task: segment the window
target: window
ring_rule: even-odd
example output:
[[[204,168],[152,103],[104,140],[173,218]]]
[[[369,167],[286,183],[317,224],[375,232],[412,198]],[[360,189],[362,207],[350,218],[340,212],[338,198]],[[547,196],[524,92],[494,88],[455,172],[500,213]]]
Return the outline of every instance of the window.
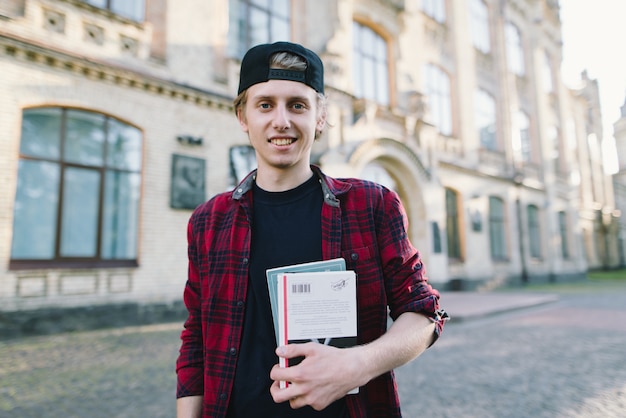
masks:
[[[229,29],[229,46],[233,54],[238,57],[242,57],[249,48],[258,44],[290,40],[290,0],[230,0],[229,15],[231,31]]]
[[[446,19],[445,0],[422,0],[422,8],[423,12],[435,20],[441,23],[444,23]]]
[[[424,88],[428,101],[428,105],[432,119],[433,124],[437,127],[440,133],[444,135],[452,135],[451,97],[449,76],[436,65],[428,64],[425,67],[425,83]]]
[[[514,144],[514,150],[523,162],[530,162],[532,158],[531,150],[530,131],[530,123],[529,118],[525,112],[518,111],[516,117],[517,115],[517,127],[519,131],[519,144]],[[517,135],[514,135],[514,138],[517,138]]]
[[[475,48],[485,54],[490,53],[491,47],[489,24],[489,15],[487,6],[483,0],[472,0],[470,6],[470,12],[472,39],[473,44]]]
[[[497,150],[496,137],[496,110],[495,101],[491,95],[483,90],[478,90],[475,97],[475,118],[481,147],[491,150]]]
[[[458,196],[455,191],[445,188],[446,210],[446,225],[448,258],[460,260],[461,258],[461,249],[459,219],[458,200]]]
[[[384,39],[369,27],[353,22],[353,75],[355,96],[375,101],[381,104],[385,105],[389,104],[389,85],[387,45]]]
[[[140,131],[115,119],[97,113],[73,109],[48,107],[25,110],[23,114],[17,189],[14,212],[14,223],[11,262],[27,262],[29,266],[39,262],[103,262],[107,265],[131,265],[136,264],[142,155],[142,139]]]
[[[84,2],[99,8],[110,10],[112,12],[136,21],[143,21],[145,16],[145,0],[81,0]]]
[[[506,52],[508,68],[510,72],[519,76],[525,76],[525,65],[523,45],[519,29],[511,22],[507,22],[505,26]]]
[[[527,215],[529,243],[529,248],[530,256],[534,258],[541,258],[541,239],[540,232],[539,211],[538,207],[534,205],[527,205]]]
[[[569,258],[569,253],[567,227],[567,216],[565,211],[560,211],[558,214],[558,218],[559,228],[561,243],[561,253],[563,258],[565,259]]]
[[[505,238],[505,227],[504,204],[501,198],[490,196],[489,199],[489,223],[490,245],[491,256],[493,260],[503,260],[507,259],[507,248]]]

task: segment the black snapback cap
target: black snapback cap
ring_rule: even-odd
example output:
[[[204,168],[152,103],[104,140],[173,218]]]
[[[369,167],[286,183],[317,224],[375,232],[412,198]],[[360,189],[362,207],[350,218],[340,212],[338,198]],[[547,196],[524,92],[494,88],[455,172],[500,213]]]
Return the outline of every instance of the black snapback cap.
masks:
[[[252,47],[244,56],[241,64],[240,77],[238,92],[240,94],[252,85],[274,79],[295,81],[303,83],[320,93],[324,93],[323,64],[319,56],[312,51],[298,44],[287,42],[277,42],[270,44],[262,44]],[[303,71],[279,69],[270,68],[270,59],[273,54],[282,52],[285,52],[297,55],[304,59],[307,64],[307,68]]]

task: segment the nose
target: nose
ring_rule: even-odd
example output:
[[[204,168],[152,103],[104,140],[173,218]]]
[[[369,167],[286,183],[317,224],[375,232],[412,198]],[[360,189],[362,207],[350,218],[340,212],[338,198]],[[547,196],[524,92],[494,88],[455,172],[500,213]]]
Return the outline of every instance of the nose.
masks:
[[[290,124],[289,115],[287,109],[282,106],[276,106],[275,111],[273,122],[273,127],[278,130],[282,131],[290,128]]]

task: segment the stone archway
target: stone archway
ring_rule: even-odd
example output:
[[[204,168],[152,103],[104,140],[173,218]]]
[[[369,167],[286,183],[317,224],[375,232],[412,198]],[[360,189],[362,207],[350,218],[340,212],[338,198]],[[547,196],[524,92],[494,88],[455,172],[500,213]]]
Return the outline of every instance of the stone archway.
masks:
[[[379,182],[397,192],[406,210],[409,223],[409,236],[415,247],[419,249],[425,259],[430,252],[431,244],[428,218],[424,199],[425,191],[431,187],[431,176],[417,155],[405,145],[397,141],[386,138],[362,142],[347,156],[348,163],[359,177]]]

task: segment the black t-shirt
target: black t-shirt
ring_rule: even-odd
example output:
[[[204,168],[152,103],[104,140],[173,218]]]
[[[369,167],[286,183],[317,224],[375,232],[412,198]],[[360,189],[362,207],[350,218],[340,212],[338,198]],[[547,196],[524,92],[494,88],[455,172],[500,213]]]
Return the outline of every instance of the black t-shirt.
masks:
[[[292,410],[288,402],[277,404],[273,401],[269,389],[272,383],[269,375],[271,368],[279,362],[275,352],[276,344],[265,271],[270,268],[313,261],[322,260],[321,215],[323,196],[318,177],[313,175],[309,180],[296,188],[285,192],[267,192],[254,185],[251,253],[249,281],[242,340],[228,414],[228,418],[259,417],[285,418],[290,417],[342,418],[348,416],[345,402],[342,398],[319,413],[310,407]]]

